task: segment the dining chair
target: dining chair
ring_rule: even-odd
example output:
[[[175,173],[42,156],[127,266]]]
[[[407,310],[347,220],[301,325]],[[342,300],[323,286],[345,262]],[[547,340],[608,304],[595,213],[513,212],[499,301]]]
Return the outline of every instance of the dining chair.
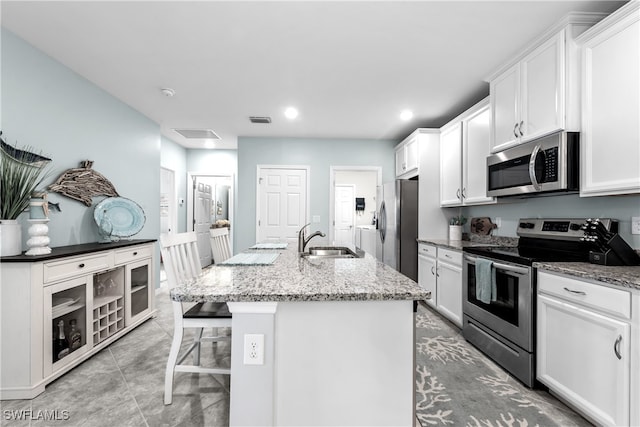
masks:
[[[214,263],[218,264],[230,258],[231,256],[230,242],[229,233],[229,229],[226,227],[219,228],[210,229],[210,241]]]
[[[203,336],[203,328],[227,328],[231,327],[231,316],[226,303],[198,303],[185,310],[182,302],[172,301],[174,316],[174,333],[165,373],[164,405],[172,404],[174,376],[174,372],[188,372],[204,374],[221,374],[230,375],[230,368],[213,368],[201,366],[200,359],[201,342],[210,342],[227,341],[231,339],[228,335]],[[203,275],[197,245],[197,236],[195,232],[173,234],[160,234],[160,247],[167,277],[167,281],[170,288],[183,284],[187,284]],[[195,328],[195,334],[193,342],[182,355],[179,355],[185,328]],[[193,365],[183,364],[188,355],[194,353]]]

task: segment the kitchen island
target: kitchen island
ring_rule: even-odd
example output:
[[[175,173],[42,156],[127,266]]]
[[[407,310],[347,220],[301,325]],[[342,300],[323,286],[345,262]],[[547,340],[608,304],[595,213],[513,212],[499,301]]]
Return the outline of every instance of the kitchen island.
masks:
[[[232,328],[231,389],[230,425],[414,425],[414,330],[413,307],[415,300],[429,299],[430,294],[420,289],[415,282],[366,254],[361,258],[301,258],[291,243],[288,249],[263,251],[259,253],[279,253],[272,265],[215,266],[207,270],[198,281],[181,285],[171,290],[171,298],[176,301],[191,302],[226,302],[233,315]],[[248,333],[264,336],[264,361],[262,365],[244,364],[244,338]]]

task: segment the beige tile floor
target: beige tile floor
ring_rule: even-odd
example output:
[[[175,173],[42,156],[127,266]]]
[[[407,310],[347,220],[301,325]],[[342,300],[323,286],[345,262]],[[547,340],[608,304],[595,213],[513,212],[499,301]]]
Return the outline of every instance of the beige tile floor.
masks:
[[[173,405],[163,405],[164,371],[173,332],[173,314],[167,291],[163,289],[156,296],[157,315],[46,387],[45,392],[31,400],[0,401],[0,426],[152,426],[229,426],[229,377],[220,375],[200,375],[176,372]],[[228,343],[220,343],[202,353],[204,363],[214,364],[214,358],[223,365],[228,366],[230,356]],[[43,411],[56,411],[61,419],[56,421],[44,420]],[[29,419],[16,420],[17,413]]]

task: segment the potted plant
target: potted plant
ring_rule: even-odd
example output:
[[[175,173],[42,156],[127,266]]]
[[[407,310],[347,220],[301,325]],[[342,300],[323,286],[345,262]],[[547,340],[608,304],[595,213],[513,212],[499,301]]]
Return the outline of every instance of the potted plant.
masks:
[[[450,219],[449,226],[449,240],[462,240],[462,226],[467,222],[467,218],[460,214],[460,215],[454,217]]]
[[[6,256],[19,255],[22,251],[21,225],[17,220],[18,216],[28,208],[32,194],[46,177],[48,171],[46,165],[52,160],[38,154],[9,145],[2,139],[0,130],[0,256]]]

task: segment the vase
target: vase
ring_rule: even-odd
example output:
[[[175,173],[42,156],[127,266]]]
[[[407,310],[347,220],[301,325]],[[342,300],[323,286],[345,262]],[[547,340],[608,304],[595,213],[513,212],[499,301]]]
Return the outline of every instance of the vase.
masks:
[[[449,228],[449,240],[453,241],[457,241],[462,239],[462,226],[460,225],[450,225]]]
[[[0,220],[0,256],[11,256],[20,255],[22,252],[22,231],[21,224],[16,220],[4,220]]]

